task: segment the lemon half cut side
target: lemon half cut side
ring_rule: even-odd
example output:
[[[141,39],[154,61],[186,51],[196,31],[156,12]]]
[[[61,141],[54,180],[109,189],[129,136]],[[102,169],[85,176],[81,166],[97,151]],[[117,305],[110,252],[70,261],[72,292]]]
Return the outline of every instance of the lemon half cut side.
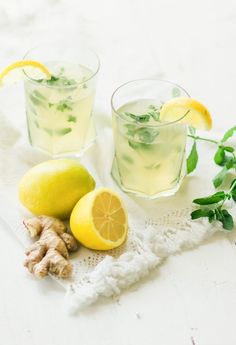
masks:
[[[98,250],[106,250],[115,248],[124,243],[127,237],[128,227],[128,216],[121,198],[113,190],[106,188],[100,188],[87,194],[78,201],[72,212],[70,219],[70,225],[72,233],[77,240],[87,248]]]

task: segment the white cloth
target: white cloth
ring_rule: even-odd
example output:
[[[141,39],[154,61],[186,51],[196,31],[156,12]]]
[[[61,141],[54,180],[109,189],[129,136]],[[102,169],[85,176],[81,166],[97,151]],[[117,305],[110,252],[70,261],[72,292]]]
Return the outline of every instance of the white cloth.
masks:
[[[66,305],[74,312],[85,306],[96,302],[99,297],[119,294],[122,290],[139,281],[152,270],[162,263],[163,259],[178,252],[195,247],[222,227],[215,223],[210,225],[206,219],[191,221],[190,214],[192,209],[191,200],[195,197],[214,191],[210,183],[211,177],[215,172],[215,167],[211,162],[214,148],[206,143],[201,151],[201,160],[198,174],[186,178],[183,185],[176,196],[152,201],[131,197],[121,191],[111,177],[110,173],[113,154],[112,134],[107,118],[100,117],[100,132],[96,144],[87,151],[81,161],[89,170],[97,182],[97,186],[104,186],[113,188],[122,196],[128,209],[129,217],[129,234],[128,241],[121,247],[108,252],[99,252],[81,248],[71,259],[73,266],[73,277],[68,281],[55,278],[66,290]],[[24,172],[32,166],[48,158],[43,154],[36,151],[30,147],[25,138],[25,133],[13,126],[4,116],[0,115],[1,132],[0,147],[0,190],[1,218],[15,234],[24,247],[31,243],[22,224],[22,218],[26,215],[26,211],[21,207],[17,199],[17,184]]]

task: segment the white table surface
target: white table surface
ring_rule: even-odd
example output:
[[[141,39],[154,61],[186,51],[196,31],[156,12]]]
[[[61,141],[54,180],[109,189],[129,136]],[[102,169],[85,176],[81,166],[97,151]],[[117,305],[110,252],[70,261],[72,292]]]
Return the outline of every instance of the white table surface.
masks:
[[[0,66],[20,58],[30,45],[44,41],[45,37],[58,37],[70,39],[72,45],[82,39],[96,49],[101,58],[102,64],[98,86],[97,100],[108,109],[111,91],[120,84],[133,78],[158,77],[174,81],[185,87],[193,97],[198,99],[207,105],[213,115],[215,130],[223,130],[235,124],[236,47],[236,0],[178,0],[85,0],[50,0],[36,1],[0,0]],[[126,292],[118,299],[105,300],[73,317],[66,314],[63,308],[64,291],[49,279],[39,282],[32,278],[22,266],[23,251],[12,234],[0,222],[0,239],[3,244],[0,255],[0,345],[63,345],[67,344],[100,345],[236,345],[235,323],[236,313],[236,249],[234,243],[220,234],[199,248],[168,259],[160,269],[152,273],[149,277]]]

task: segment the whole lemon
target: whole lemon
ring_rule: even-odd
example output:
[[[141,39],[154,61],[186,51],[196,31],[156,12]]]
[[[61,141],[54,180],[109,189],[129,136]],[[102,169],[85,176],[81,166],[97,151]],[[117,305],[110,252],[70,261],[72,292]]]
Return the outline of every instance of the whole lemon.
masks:
[[[56,160],[50,160],[39,164],[30,169],[23,177],[19,185],[19,198],[21,202],[28,210],[37,215],[45,215],[57,217],[63,219],[69,218],[71,211],[80,198],[95,188],[95,182],[93,178],[86,169],[75,159],[58,159]]]

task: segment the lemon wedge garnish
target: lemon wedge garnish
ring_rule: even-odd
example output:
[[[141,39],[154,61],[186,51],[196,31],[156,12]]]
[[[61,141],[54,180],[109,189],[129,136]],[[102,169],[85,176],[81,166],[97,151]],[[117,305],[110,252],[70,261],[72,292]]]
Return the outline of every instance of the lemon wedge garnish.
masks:
[[[83,245],[91,249],[102,250],[106,250],[118,247],[126,240],[128,228],[127,213],[122,201],[118,195],[110,189],[105,188],[101,188],[90,192],[81,198],[73,209],[70,219],[70,227],[75,238]]]
[[[190,98],[178,97],[179,98],[174,98],[164,103],[161,109],[160,114],[160,120],[163,122],[171,122],[179,120],[183,123],[185,123],[197,129],[210,130],[212,127],[212,119],[210,114],[206,107],[202,104],[196,100]]]
[[[7,66],[0,74],[0,85],[7,85],[12,84],[21,80],[25,77],[24,76],[23,71],[29,77],[36,80],[45,78],[50,79],[51,75],[47,68],[41,63],[37,61],[27,60],[21,60],[23,61],[18,61]]]

